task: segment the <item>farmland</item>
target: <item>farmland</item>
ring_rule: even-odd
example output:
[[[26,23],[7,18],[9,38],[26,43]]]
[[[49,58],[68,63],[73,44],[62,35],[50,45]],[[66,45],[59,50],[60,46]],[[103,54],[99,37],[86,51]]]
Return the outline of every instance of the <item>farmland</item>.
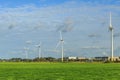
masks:
[[[39,62],[33,63],[34,62],[29,63],[25,63],[19,62],[20,63],[6,62],[1,62],[0,65],[0,80],[119,80],[120,78],[120,64],[118,63],[57,63],[43,62],[37,63]]]

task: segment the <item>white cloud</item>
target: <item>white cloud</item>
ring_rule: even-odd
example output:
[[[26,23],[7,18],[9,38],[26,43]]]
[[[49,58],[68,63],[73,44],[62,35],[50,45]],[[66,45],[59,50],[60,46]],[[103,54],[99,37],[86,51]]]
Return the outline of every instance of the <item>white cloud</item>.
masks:
[[[89,44],[90,40],[87,35],[92,33],[96,33],[104,36],[100,38],[99,37],[100,43],[96,43],[99,44],[103,44],[105,41],[105,47],[108,43],[109,44],[108,38],[109,32],[107,32],[107,29],[109,25],[109,11],[111,11],[113,15],[113,25],[115,25],[115,29],[118,29],[120,24],[119,22],[120,18],[120,15],[117,13],[120,13],[119,8],[120,10],[120,6],[114,5],[94,5],[96,6],[90,5],[86,5],[88,4],[92,4],[91,2],[85,3],[78,3],[75,1],[71,1],[61,4],[52,6],[38,7],[34,5],[29,5],[21,6],[14,8],[10,8],[4,7],[0,8],[0,34],[5,34],[8,36],[4,38],[7,40],[8,39],[14,40],[12,39],[14,38],[10,35],[19,36],[23,38],[23,40],[30,40],[35,39],[33,40],[40,39],[38,40],[48,41],[48,43],[46,43],[47,47],[51,45],[52,46],[51,42],[55,42],[52,44],[55,44],[56,34],[51,32],[54,31],[56,31],[59,25],[67,24],[70,27],[66,27],[63,29],[68,30],[70,30],[72,25],[73,31],[72,30],[70,34],[65,34],[65,41],[70,41],[67,43],[74,44],[76,44],[75,47],[76,48]],[[103,48],[98,46],[99,47],[94,46],[89,46],[85,48]],[[39,32],[33,32],[33,30],[37,30]],[[47,34],[51,34],[52,35],[47,35]],[[17,40],[15,39],[14,39],[15,42]],[[98,40],[97,37],[96,40]],[[68,21],[66,20],[69,19]],[[18,34],[20,35],[15,35]],[[67,45],[70,46],[69,44]],[[116,19],[117,17],[117,21]]]

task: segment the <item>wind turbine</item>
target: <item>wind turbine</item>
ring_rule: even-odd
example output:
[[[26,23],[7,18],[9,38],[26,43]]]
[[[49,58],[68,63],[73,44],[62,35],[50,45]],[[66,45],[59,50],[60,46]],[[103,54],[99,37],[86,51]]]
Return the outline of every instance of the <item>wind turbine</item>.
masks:
[[[61,30],[60,33],[60,40],[57,45],[56,48],[61,44],[61,58],[62,56],[61,60],[63,63],[64,51],[64,42]]]
[[[109,29],[111,33],[111,61],[115,60],[113,59],[114,57],[114,30],[112,24],[111,11],[110,13],[110,22]]]
[[[41,43],[42,45],[41,41],[38,45],[35,46],[38,47],[38,53],[39,59],[42,58],[41,47]]]
[[[24,47],[26,58],[27,60],[28,58],[28,52],[29,48],[25,47]]]

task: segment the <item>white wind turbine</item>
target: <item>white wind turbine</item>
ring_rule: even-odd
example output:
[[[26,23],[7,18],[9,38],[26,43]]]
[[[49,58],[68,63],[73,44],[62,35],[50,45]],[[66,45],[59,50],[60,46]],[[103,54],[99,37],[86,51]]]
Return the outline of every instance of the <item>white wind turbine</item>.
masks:
[[[60,40],[57,45],[56,48],[61,44],[61,60],[63,63],[64,59],[63,61],[64,53],[64,42],[61,30],[60,33]]]
[[[41,47],[41,43],[42,45],[41,41],[38,45],[35,46],[38,48],[38,53],[39,59],[43,57],[42,56],[41,50],[42,52]]]
[[[26,40],[27,47],[24,47],[25,55],[26,55],[26,59],[28,59],[28,52],[30,49],[28,46],[28,45],[33,43],[31,42],[33,41],[29,40],[27,42]]]
[[[114,30],[112,24],[111,11],[110,13],[110,22],[109,29],[111,32],[111,61],[115,60],[114,59]]]
[[[28,59],[28,52],[29,48],[25,47],[24,48],[26,59]]]

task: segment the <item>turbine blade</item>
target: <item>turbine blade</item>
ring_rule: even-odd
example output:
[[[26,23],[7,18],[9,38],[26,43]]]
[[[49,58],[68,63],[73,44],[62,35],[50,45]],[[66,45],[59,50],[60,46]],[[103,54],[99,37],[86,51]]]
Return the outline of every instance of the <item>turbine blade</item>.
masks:
[[[36,44],[35,47],[41,47],[42,43],[43,42],[39,42],[39,44]]]
[[[57,49],[57,48],[60,44],[61,43],[60,40],[57,44],[55,49]]]
[[[60,40],[63,40],[62,34],[60,30]]]
[[[41,47],[42,43],[40,40],[39,46]]]
[[[111,31],[112,27],[112,22],[111,11],[110,13],[110,25],[109,26]]]

